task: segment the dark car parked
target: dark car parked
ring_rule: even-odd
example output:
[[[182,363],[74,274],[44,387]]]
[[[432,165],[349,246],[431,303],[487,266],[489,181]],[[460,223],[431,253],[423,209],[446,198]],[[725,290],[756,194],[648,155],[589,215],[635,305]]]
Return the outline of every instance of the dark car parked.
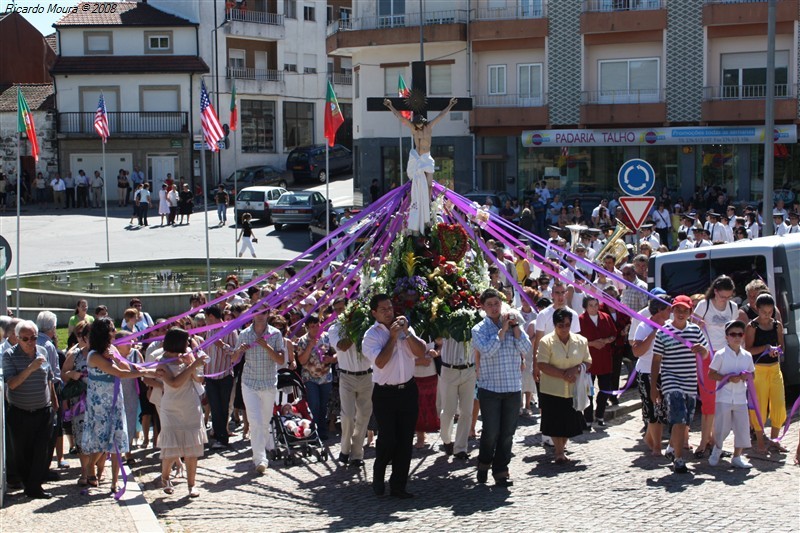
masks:
[[[253,186],[273,186],[280,187],[285,189],[294,183],[294,178],[291,172],[286,172],[269,165],[260,165],[242,168],[233,173],[222,182],[229,194],[231,206],[236,198],[238,191],[241,191],[245,188]],[[217,187],[213,187],[208,190],[209,200],[213,202],[217,191]]]
[[[325,169],[325,144],[294,148],[287,157],[286,169],[290,171],[297,180],[306,180],[313,179],[325,184],[327,176]],[[329,168],[331,176],[352,170],[353,160],[351,151],[345,147],[337,144],[329,149]]]

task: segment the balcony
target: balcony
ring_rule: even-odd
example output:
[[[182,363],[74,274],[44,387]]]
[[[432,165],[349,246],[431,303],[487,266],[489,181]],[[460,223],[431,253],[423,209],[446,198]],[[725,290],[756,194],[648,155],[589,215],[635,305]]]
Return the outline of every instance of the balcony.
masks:
[[[245,36],[249,38],[261,38],[271,40],[279,40],[285,38],[284,15],[260,11],[233,9],[226,13],[226,19],[225,30],[228,35],[235,36]]]
[[[545,1],[532,2],[524,0],[515,5],[499,8],[490,8],[485,6],[479,6],[476,11],[474,20],[470,23],[470,40],[475,41],[493,41],[489,45],[491,50],[504,49],[520,49],[543,48],[545,39],[548,34],[548,24]],[[487,43],[476,43],[478,47],[474,51],[482,51]],[[497,44],[498,40],[506,41],[503,45]]]
[[[427,11],[422,15],[418,12],[386,16],[375,16],[345,19],[332,22],[326,29],[326,48],[328,53],[352,54],[353,49],[369,46],[380,45],[409,44],[418,43],[420,39],[419,30],[420,23],[424,26],[424,38],[426,42],[466,41],[466,25],[468,18],[468,10]]]
[[[665,0],[584,0],[582,5],[581,24],[581,34],[631,34],[631,38],[625,41],[612,41],[616,43],[623,42],[650,41],[656,38],[663,41],[663,32],[667,27],[667,13]],[[644,32],[654,35],[634,34],[630,32]],[[612,44],[604,42],[599,44]]]
[[[111,137],[153,137],[189,133],[188,124],[188,113],[184,112],[107,112]],[[74,137],[88,136],[93,137],[97,136],[94,126],[95,111],[90,112],[66,112],[58,114],[58,133]]]
[[[718,26],[736,24],[767,24],[767,18],[768,4],[767,0],[703,0],[703,25],[708,26]],[[796,21],[800,12],[797,0],[776,0],[776,20],[777,24]]]
[[[260,69],[245,67],[226,67],[226,78],[230,80],[236,80],[237,91],[241,93],[260,94],[283,94],[285,91],[284,76],[284,72],[280,70],[264,69]]]
[[[727,85],[725,86],[704,87],[704,100],[702,106],[702,120],[711,123],[740,122],[763,122],[765,118],[765,100],[767,92],[766,85]],[[797,115],[797,102],[798,86],[789,84],[775,84],[775,120],[782,121],[793,121]]]
[[[666,122],[666,106],[665,91],[661,89],[646,89],[642,90],[607,90],[585,91],[581,93],[581,125],[608,125],[617,123],[640,124],[660,124]]]
[[[474,107],[470,117],[470,124],[473,131],[479,130],[483,133],[504,134],[514,135],[532,127],[546,127],[549,120],[549,111],[546,100],[546,95],[542,94],[537,96],[514,94],[494,95],[482,94],[474,97]]]
[[[330,73],[333,85],[352,86],[352,73]]]
[[[582,7],[582,12],[607,12],[630,11],[656,10],[665,8],[665,0],[583,0]]]

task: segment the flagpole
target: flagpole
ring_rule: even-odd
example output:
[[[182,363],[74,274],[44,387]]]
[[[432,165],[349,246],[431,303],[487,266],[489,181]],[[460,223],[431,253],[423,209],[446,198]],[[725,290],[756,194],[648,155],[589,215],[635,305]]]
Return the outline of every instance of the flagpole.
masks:
[[[330,176],[329,171],[329,146],[330,142],[326,139],[325,146],[326,170],[326,235],[330,235],[330,205],[329,184],[329,180]],[[330,241],[328,239],[326,249],[330,247]]]
[[[204,208],[205,226],[206,263],[207,287],[207,297],[210,302],[212,298],[210,255],[208,219],[208,190],[206,177],[205,156],[205,144],[206,146],[205,134],[201,140],[201,178],[203,185]]]
[[[15,252],[16,264],[16,317],[20,318],[20,228],[21,219],[20,215],[21,203],[20,199],[21,197],[21,137],[22,133],[18,131],[17,156],[17,175],[16,198],[16,221],[17,225],[16,238],[16,248]]]
[[[403,183],[403,145],[402,138],[403,128],[402,123],[398,122],[398,126],[399,132],[398,130],[399,150],[399,161],[400,165],[399,174],[400,174],[399,179],[399,184],[402,185]]]
[[[101,139],[102,149],[102,169],[103,191],[104,197],[105,219],[105,232],[106,240],[107,262],[110,262],[110,248],[109,237],[108,214],[107,191],[107,184],[105,180],[106,174],[106,162],[105,139]]]
[[[233,234],[234,240],[234,257],[238,256],[237,241],[236,237],[238,225],[238,209],[236,199],[237,194],[238,196],[238,166],[235,141],[234,142],[233,130],[229,134],[231,140],[234,153],[234,189],[233,193],[234,207],[234,228],[235,230]]]

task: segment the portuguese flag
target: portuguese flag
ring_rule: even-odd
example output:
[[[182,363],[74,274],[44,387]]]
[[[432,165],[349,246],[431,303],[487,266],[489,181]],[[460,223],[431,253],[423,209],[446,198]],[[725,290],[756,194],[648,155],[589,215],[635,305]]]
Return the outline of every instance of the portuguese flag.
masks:
[[[31,152],[36,162],[38,162],[40,152],[36,135],[34,120],[20,87],[18,85],[18,132],[22,133],[22,132],[26,133],[28,139],[31,144]]]
[[[327,89],[326,104],[324,118],[324,135],[328,142],[329,146],[333,147],[335,143],[335,137],[338,129],[344,121],[344,119],[330,80],[327,85]]]
[[[402,75],[399,75],[398,82],[398,96],[402,98],[408,98],[410,92],[404,81]],[[410,111],[400,111],[401,115],[408,120],[412,120],[413,113]]]
[[[235,131],[237,126],[238,120],[238,113],[236,105],[236,95],[235,80],[232,87],[230,110],[229,128],[231,131]]]

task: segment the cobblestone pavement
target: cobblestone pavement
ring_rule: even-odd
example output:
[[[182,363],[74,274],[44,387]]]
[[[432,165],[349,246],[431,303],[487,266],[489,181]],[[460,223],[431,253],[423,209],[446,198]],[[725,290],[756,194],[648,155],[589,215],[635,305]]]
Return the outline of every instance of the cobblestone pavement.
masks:
[[[185,480],[177,479],[175,493],[168,497],[157,488],[159,467],[154,450],[137,450],[134,471],[162,528],[167,531],[256,531],[365,530],[369,528],[426,531],[451,529],[520,531],[524,530],[563,531],[598,529],[625,531],[661,530],[680,531],[797,531],[800,525],[800,468],[792,466],[793,453],[765,457],[750,454],[754,468],[748,472],[732,469],[728,458],[714,469],[704,460],[689,459],[690,474],[672,474],[667,462],[647,456],[641,440],[641,416],[630,401],[628,410],[605,427],[571,440],[568,449],[574,464],[563,468],[552,463],[552,450],[541,447],[537,418],[522,419],[516,435],[511,471],[515,486],[507,489],[475,485],[476,441],[472,441],[470,462],[444,457],[435,434],[428,434],[429,448],[415,451],[408,490],[417,496],[411,500],[374,497],[370,485],[374,448],[367,448],[366,469],[342,468],[333,458],[321,463],[309,458],[291,467],[275,461],[263,477],[253,470],[248,442],[236,435],[229,450],[220,453],[208,451],[197,472],[201,498],[189,500]],[[152,527],[136,525],[126,506],[114,503],[104,488],[82,496],[75,485],[77,460],[63,481],[50,486],[57,498],[43,502],[12,495],[0,515],[1,531],[150,531]],[[793,452],[798,442],[797,421],[783,443]],[[338,457],[338,436],[329,441],[332,457]],[[699,441],[698,427],[694,427],[691,442]]]

